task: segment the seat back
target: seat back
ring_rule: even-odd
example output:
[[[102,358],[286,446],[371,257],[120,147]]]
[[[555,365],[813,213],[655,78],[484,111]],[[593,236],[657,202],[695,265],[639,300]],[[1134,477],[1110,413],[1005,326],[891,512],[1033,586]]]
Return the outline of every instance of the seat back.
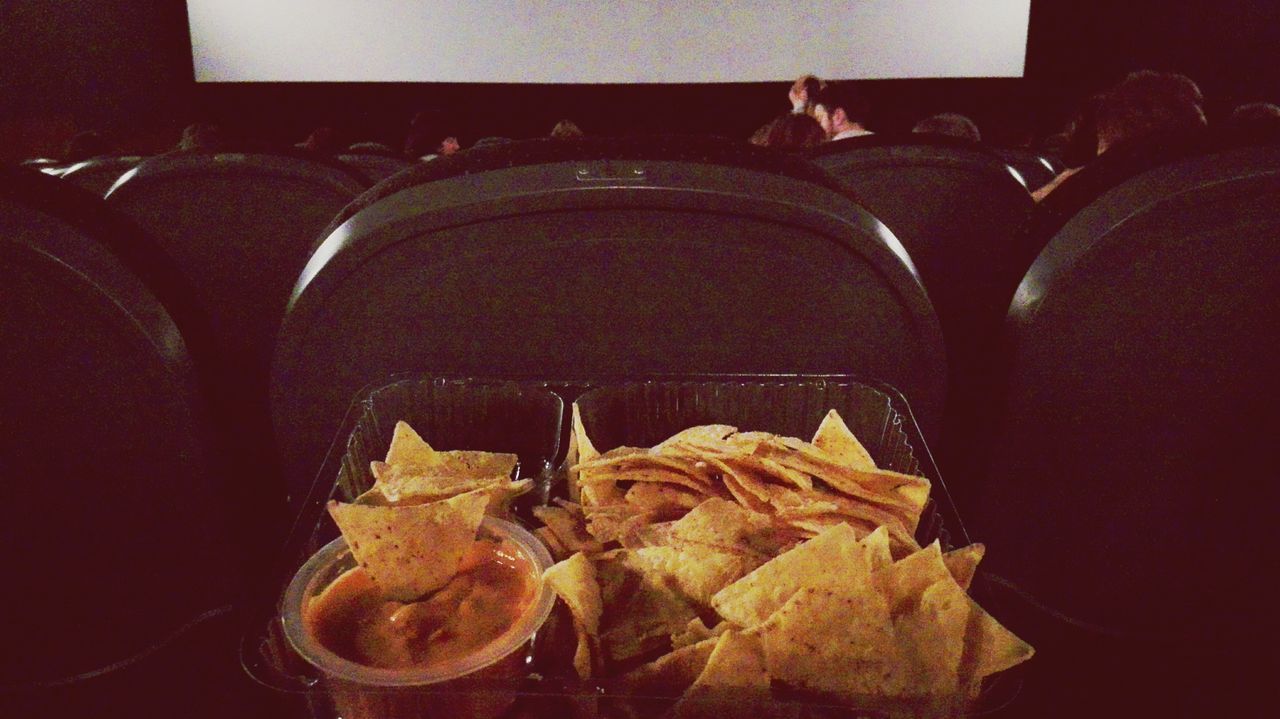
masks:
[[[293,282],[314,247],[319,230],[366,185],[336,166],[288,155],[195,154],[152,157],[122,178],[107,196],[108,203],[153,235],[184,272],[210,316],[219,342],[229,357],[240,358],[236,365],[264,366]]]
[[[1006,397],[994,431],[985,485],[969,524],[977,537],[999,548],[989,565],[1064,613],[1123,634],[1149,636],[1202,652],[1206,666],[1219,660],[1210,647],[1229,647],[1274,624],[1267,572],[1259,572],[1276,514],[1277,377],[1274,350],[1280,337],[1276,300],[1280,291],[1280,147],[1222,152],[1175,162],[1121,183],[1078,213],[1051,239],[1022,282],[1009,313]]]
[[[1006,148],[993,149],[994,154],[1016,171],[1023,181],[1028,191],[1033,192],[1043,187],[1056,177],[1059,171],[1049,159],[1031,150]]]
[[[175,296],[162,277],[154,286],[132,267],[145,256],[145,245],[97,199],[62,181],[26,171],[0,170],[0,349],[0,402],[6,416],[0,439],[0,466],[4,467],[6,518],[0,525],[0,545],[6,548],[5,591],[0,593],[0,609],[8,618],[11,647],[0,660],[0,685],[33,685],[80,675],[122,662],[168,640],[179,627],[234,598],[238,579],[230,556],[223,477],[184,326],[190,306]]]
[[[962,463],[966,430],[975,404],[982,401],[970,390],[981,385],[980,376],[986,372],[988,352],[999,333],[1012,294],[1034,255],[1015,246],[1016,233],[1034,206],[1025,186],[1004,162],[980,146],[944,138],[914,136],[902,140],[874,135],[826,144],[810,158],[839,178],[877,218],[884,222],[909,251],[938,314],[946,342],[951,388],[940,442],[935,440],[943,473]],[[964,497],[969,480],[963,476],[952,482],[959,499]]]
[[[338,160],[359,172],[373,182],[377,182],[401,171],[412,167],[413,163],[403,159],[383,155],[368,153],[352,153],[337,156]]]
[[[427,163],[381,185],[342,215],[299,279],[272,363],[272,411],[283,461],[295,491],[310,482],[353,395],[364,385],[398,371],[555,376],[629,376],[681,372],[854,372],[889,382],[904,392],[916,414],[935,422],[945,393],[944,360],[935,316],[902,248],[882,226],[840,192],[829,177],[802,162],[749,146],[670,139],[535,141],[475,150]]]
[[[109,157],[105,156],[94,158],[77,163],[67,169],[59,176],[98,196],[105,196],[114,184],[123,174],[137,166],[145,158],[141,156],[119,156]]]

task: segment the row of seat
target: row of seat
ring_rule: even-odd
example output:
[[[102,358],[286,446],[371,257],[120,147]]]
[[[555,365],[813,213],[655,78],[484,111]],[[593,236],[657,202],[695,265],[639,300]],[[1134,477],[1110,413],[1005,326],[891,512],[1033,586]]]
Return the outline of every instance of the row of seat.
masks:
[[[25,164],[46,174],[61,177],[95,194],[105,195],[120,178],[149,157],[140,155],[106,155],[75,162],[61,162],[41,160],[31,161]],[[412,166],[410,161],[390,156],[368,153],[350,153],[331,156],[313,156],[309,158],[317,161],[332,160],[367,184],[375,183]],[[306,156],[300,152],[294,156]]]
[[[17,288],[3,346],[28,347],[7,366],[28,373],[5,382],[15,407],[40,406],[54,424],[31,424],[32,445],[50,453],[85,420],[107,429],[102,445],[130,447],[145,435],[175,467],[135,467],[98,457],[93,465],[153,478],[205,471],[219,498],[260,502],[278,479],[295,499],[305,494],[351,399],[363,386],[395,372],[609,377],[681,372],[858,373],[902,389],[930,439],[963,436],[941,467],[967,466],[949,482],[973,535],[992,544],[992,567],[1074,617],[1133,634],[1186,633],[1188,616],[1217,618],[1203,633],[1223,635],[1236,606],[1209,582],[1250,581],[1232,548],[1246,545],[1268,516],[1274,462],[1253,452],[1275,426],[1274,381],[1265,349],[1274,344],[1278,151],[1272,147],[1183,158],[1108,192],[1050,239],[1028,272],[1000,264],[1026,248],[1008,248],[1025,191],[1005,164],[944,143],[916,143],[910,151],[878,139],[848,146],[849,159],[826,147],[809,161],[733,144],[673,138],[663,140],[534,142],[483,149],[417,166],[368,191],[337,169],[292,158],[220,155],[148,159],[96,204],[81,196],[76,211],[30,199],[31,177],[5,174],[6,286]],[[120,394],[91,391],[104,377],[75,369],[116,355],[163,364],[185,348],[195,380],[160,382],[154,376],[182,376],[181,365],[149,373],[118,367]],[[1219,487],[1226,475],[1255,502],[1204,511],[1205,487]],[[101,407],[49,407],[42,388],[75,384]],[[130,291],[93,281],[77,296],[73,281],[107,272],[111,257],[136,278]],[[98,315],[118,317],[117,346],[76,353],[75,338],[104,335]],[[102,250],[88,259],[46,241],[55,226]],[[181,437],[204,436],[185,416],[209,417],[210,450],[182,449]],[[1163,549],[1170,546],[1208,571],[1189,583]],[[225,470],[196,469],[222,451],[233,465]],[[1167,599],[1163,612],[1143,611],[1150,592]],[[162,408],[170,417],[133,410],[137,403]],[[147,427],[104,419],[116,411]],[[27,673],[70,669],[36,662]],[[103,659],[64,651],[87,666]],[[40,298],[65,293],[66,306]]]

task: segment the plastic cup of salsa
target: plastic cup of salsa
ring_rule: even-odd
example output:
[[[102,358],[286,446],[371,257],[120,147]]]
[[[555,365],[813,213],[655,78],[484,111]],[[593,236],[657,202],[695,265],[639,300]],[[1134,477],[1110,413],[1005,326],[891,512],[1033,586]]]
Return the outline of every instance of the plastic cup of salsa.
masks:
[[[485,624],[487,640],[477,646],[474,640],[461,654],[454,652],[444,659],[435,659],[424,665],[389,667],[371,666],[352,659],[352,653],[326,635],[325,623],[320,621],[335,593],[324,596],[325,590],[340,583],[352,584],[350,571],[357,565],[341,536],[323,547],[304,564],[287,587],[283,600],[282,623],[288,642],[303,659],[317,669],[326,690],[342,719],[398,719],[402,717],[497,717],[516,699],[520,681],[527,675],[526,650],[552,610],[555,593],[541,581],[541,573],[554,562],[540,540],[520,526],[504,520],[485,517],[476,542],[491,541],[501,548],[502,561],[531,572],[532,590],[523,594],[526,601],[496,625],[490,616],[475,616],[475,624]],[[451,607],[455,627],[471,608],[460,605]],[[464,631],[469,622],[464,619],[461,624]]]

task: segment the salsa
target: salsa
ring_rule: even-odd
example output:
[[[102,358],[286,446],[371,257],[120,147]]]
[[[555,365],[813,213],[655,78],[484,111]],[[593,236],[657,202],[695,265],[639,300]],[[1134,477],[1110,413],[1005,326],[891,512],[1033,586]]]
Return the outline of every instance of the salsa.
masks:
[[[347,571],[305,605],[302,617],[307,629],[321,644],[343,658],[366,666],[391,669],[445,668],[481,650],[513,627],[535,598],[540,582],[533,563],[514,541],[482,531],[460,564],[457,574],[442,588],[416,601],[407,603],[384,599],[369,574],[358,566]]]

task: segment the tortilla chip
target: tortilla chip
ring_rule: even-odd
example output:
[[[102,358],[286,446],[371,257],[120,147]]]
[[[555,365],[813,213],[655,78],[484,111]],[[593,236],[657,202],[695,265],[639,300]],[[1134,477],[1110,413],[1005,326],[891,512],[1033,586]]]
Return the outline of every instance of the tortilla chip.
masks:
[[[975,692],[985,677],[1008,669],[1030,659],[1034,654],[1034,649],[1003,626],[973,600],[966,597],[970,609],[968,626],[966,632],[966,651],[961,663],[960,678],[962,684]]]
[[[407,422],[398,421],[384,464],[399,468],[407,474],[416,474],[440,477],[511,477],[518,463],[518,458],[516,454],[466,450],[436,451],[416,433]],[[373,472],[378,477],[378,469],[375,465]]]
[[[406,421],[398,421],[395,426],[392,439],[385,460],[386,465],[421,465],[426,466],[431,464],[434,458],[435,451]]]
[[[854,469],[873,470],[877,468],[869,453],[848,427],[836,410],[831,409],[822,421],[812,440],[812,444],[825,452],[833,459],[843,465]]]
[[[928,480],[887,470],[856,470],[838,463],[814,446],[791,438],[776,438],[772,441],[760,443],[757,453],[794,472],[812,476],[843,495],[886,507],[907,510],[918,517],[928,497]]]
[[[834,695],[857,705],[865,704],[869,697],[902,696],[911,684],[911,668],[906,662],[898,643],[884,598],[867,583],[841,583],[838,587],[805,587],[796,592],[757,630],[763,645],[766,668],[770,676],[796,688]]]
[[[713,498],[704,501],[671,525],[667,540],[670,545],[680,547],[699,545],[723,551],[756,555],[762,562],[775,556],[793,543],[792,536],[780,533],[773,519],[768,515],[752,511],[728,500]]]
[[[691,491],[672,484],[637,482],[626,491],[625,501],[657,514],[674,514],[678,516],[695,507],[706,499],[706,493]]]
[[[667,584],[663,576],[651,570],[650,563],[630,550],[614,550],[600,555],[595,562],[605,612],[601,625],[601,643],[605,654],[612,662],[624,662],[667,646],[671,634],[685,627],[697,613],[695,606],[678,590]]]
[[[661,546],[636,549],[632,555],[643,562],[643,571],[668,586],[676,589],[685,597],[703,609],[710,608],[711,596],[765,562],[765,557],[754,553],[728,552],[701,545],[689,545],[684,547]]]
[[[390,503],[424,503],[439,500],[478,489],[488,488],[510,480],[505,476],[474,477],[428,476],[403,466],[385,465],[378,477],[375,486]]]
[[[775,715],[770,700],[770,678],[765,670],[763,648],[759,637],[728,630],[718,640],[701,673],[674,708],[674,716],[681,719],[723,719],[727,717],[770,716]]]
[[[587,435],[583,423],[580,408],[576,401],[572,406],[572,415],[573,435],[578,451],[577,458],[579,463],[585,463],[597,459],[600,455]]]
[[[578,635],[578,647],[575,653],[575,668],[581,678],[589,678],[593,675],[590,644],[599,636],[603,604],[594,566],[584,553],[578,552],[568,559],[550,567],[543,574],[543,578],[568,607],[573,617],[575,629]]]
[[[591,535],[587,529],[585,517],[581,513],[581,508],[576,505],[571,505],[577,508],[577,512],[565,507],[543,506],[533,508],[533,514],[546,525],[547,529],[555,535],[561,545],[573,552],[585,552],[589,554],[596,554],[603,551],[603,545]]]
[[[389,502],[379,489],[375,486],[357,496],[352,503],[364,506],[389,506]]]
[[[952,579],[943,562],[939,542],[935,541],[928,546],[896,562],[874,575],[873,580],[890,602],[891,612],[896,615],[911,612],[917,608],[926,589],[938,582]]]
[[[853,528],[839,523],[816,537],[769,561],[714,595],[711,603],[721,617],[745,628],[753,627],[763,622],[783,605],[796,592],[807,586],[811,586],[826,577],[849,583],[866,582],[871,572],[871,554],[866,543],[859,542]]]
[[[484,515],[487,497],[483,492],[463,494],[438,503],[400,507],[378,507],[330,502],[327,508],[346,539],[357,562],[367,570],[385,597],[399,601],[412,601],[446,584],[456,573],[462,559],[474,541]]]
[[[932,584],[922,592],[918,605],[911,611],[894,619],[894,628],[908,661],[912,666],[912,681],[907,693],[913,695],[931,695],[937,697],[961,697],[960,671],[970,613],[970,604],[967,597],[950,578]]]
[[[690,443],[711,442],[718,442],[735,433],[738,428],[727,425],[712,424],[691,427],[676,433],[654,447],[654,452],[660,452],[675,445]]]
[[[622,682],[633,694],[654,696],[677,695],[689,687],[702,672],[719,640],[717,636],[677,649],[649,663],[632,670],[622,677]]]
[[[953,550],[942,555],[942,561],[961,588],[968,591],[976,574],[977,567],[985,553],[985,545],[978,543],[961,548]]]
[[[558,561],[562,560],[568,557],[572,554],[560,541],[556,535],[547,527],[543,526],[533,530],[533,533],[541,540],[553,557]]]
[[[708,628],[700,617],[694,617],[684,629],[671,635],[673,649],[677,649],[697,643],[706,639],[718,637],[733,626],[728,622],[719,622],[715,628]]]

